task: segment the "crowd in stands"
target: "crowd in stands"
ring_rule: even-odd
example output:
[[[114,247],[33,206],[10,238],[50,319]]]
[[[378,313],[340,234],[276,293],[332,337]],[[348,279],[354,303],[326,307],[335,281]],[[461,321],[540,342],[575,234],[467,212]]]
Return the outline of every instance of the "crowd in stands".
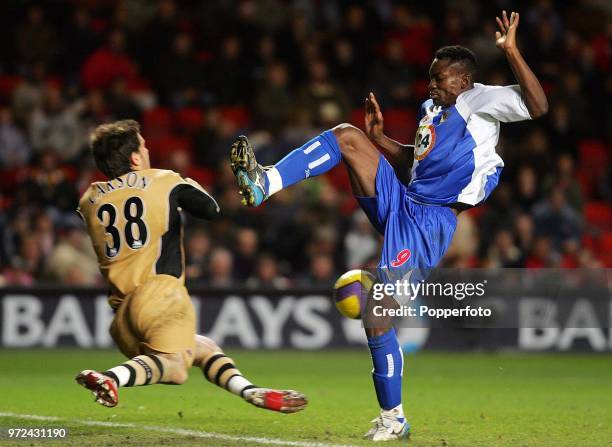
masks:
[[[190,0],[104,0],[38,2],[5,0],[0,23],[4,30],[0,53],[0,286],[30,286],[51,283],[76,286],[103,285],[89,239],[75,210],[78,199],[92,181],[102,180],[88,151],[88,134],[99,124],[128,117],[140,121],[154,167],[172,169],[201,183],[218,199],[222,217],[209,223],[185,217],[186,275],[190,284],[220,287],[239,285],[249,287],[329,286],[345,269],[376,265],[381,240],[353,200],[344,167],[276,194],[263,208],[243,208],[227,158],[230,144],[241,132],[249,136],[262,163],[271,163],[323,130],[344,121],[363,127],[363,99],[373,90],[383,108],[387,134],[407,144],[414,138],[416,109],[427,96],[428,68],[436,47],[458,43],[475,50],[480,63],[478,82],[501,85],[515,82],[494,42],[495,16],[504,7],[520,10],[519,47],[541,80],[549,98],[550,114],[534,122],[503,125],[498,150],[506,162],[500,185],[485,205],[462,213],[455,239],[442,265],[465,267],[589,268],[612,267],[612,74],[612,7],[610,2],[595,0],[474,1],[462,0],[431,2],[380,0],[361,1],[255,0],[200,1]]]

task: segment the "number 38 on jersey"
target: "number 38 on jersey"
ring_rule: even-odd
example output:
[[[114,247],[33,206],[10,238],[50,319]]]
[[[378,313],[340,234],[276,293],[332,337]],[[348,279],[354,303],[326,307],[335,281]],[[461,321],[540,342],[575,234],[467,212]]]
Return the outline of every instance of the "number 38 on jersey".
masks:
[[[141,249],[146,243],[148,238],[148,232],[147,227],[143,219],[144,211],[144,205],[140,197],[135,196],[128,199],[124,203],[122,212],[125,222],[123,226],[123,232],[118,226],[118,212],[114,205],[110,203],[106,203],[99,207],[97,212],[97,216],[100,222],[104,227],[106,235],[106,244],[105,253],[108,258],[113,258],[118,255],[124,243],[133,250]]]
[[[414,158],[419,161],[425,158],[429,153],[433,147],[435,143],[435,129],[433,124],[429,124],[427,125],[422,125],[418,127],[416,134],[414,152]]]

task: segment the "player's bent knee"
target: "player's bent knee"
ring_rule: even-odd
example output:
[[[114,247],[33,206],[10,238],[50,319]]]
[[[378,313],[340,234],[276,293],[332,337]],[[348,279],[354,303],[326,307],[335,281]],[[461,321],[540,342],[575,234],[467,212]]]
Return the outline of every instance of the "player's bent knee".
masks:
[[[188,372],[186,368],[184,368],[181,364],[181,367],[172,372],[172,380],[171,380],[173,384],[181,385],[185,383],[187,381],[188,377]]]
[[[337,140],[341,151],[344,156],[359,152],[361,147],[364,147],[359,143],[362,142],[367,141],[367,138],[361,130],[354,126],[348,123],[342,123],[332,129]]]
[[[188,378],[188,368],[191,364],[187,365],[184,356],[179,353],[168,354],[157,353],[156,355],[164,359],[166,366],[163,377],[163,383],[180,385],[185,383]]]
[[[182,361],[180,362],[174,362],[166,375],[165,379],[165,383],[180,385],[184,384],[188,378],[188,370],[184,365]]]

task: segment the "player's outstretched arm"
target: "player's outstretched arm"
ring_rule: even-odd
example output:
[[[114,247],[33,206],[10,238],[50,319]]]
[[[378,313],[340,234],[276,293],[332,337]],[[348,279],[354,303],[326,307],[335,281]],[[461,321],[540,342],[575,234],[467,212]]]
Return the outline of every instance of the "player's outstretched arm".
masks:
[[[219,206],[214,198],[203,189],[201,185],[189,178],[184,178],[186,183],[178,185],[171,193],[171,199],[176,198],[176,204],[193,216],[197,218],[211,220],[219,214],[220,210]]]
[[[408,172],[412,165],[414,157],[414,147],[411,145],[404,145],[390,138],[384,134],[383,117],[380,107],[374,95],[371,91],[365,101],[365,128],[367,136],[370,140],[381,148],[384,155],[397,172]]]
[[[504,52],[511,68],[519,84],[524,101],[529,113],[532,118],[537,118],[544,115],[548,112],[548,101],[541,85],[539,81],[522,56],[516,45],[516,32],[519,22],[519,14],[516,12],[512,12],[509,20],[505,10],[502,13],[502,18],[496,17],[496,19],[499,29],[496,33],[496,46]]]

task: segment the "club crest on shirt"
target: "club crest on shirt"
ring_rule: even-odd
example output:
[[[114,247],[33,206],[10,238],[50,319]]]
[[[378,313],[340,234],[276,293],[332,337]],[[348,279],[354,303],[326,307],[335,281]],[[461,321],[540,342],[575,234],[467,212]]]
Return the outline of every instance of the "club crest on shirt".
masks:
[[[419,161],[425,158],[429,153],[433,147],[435,143],[435,129],[433,124],[426,125],[420,125],[417,130],[415,139],[414,158]]]

